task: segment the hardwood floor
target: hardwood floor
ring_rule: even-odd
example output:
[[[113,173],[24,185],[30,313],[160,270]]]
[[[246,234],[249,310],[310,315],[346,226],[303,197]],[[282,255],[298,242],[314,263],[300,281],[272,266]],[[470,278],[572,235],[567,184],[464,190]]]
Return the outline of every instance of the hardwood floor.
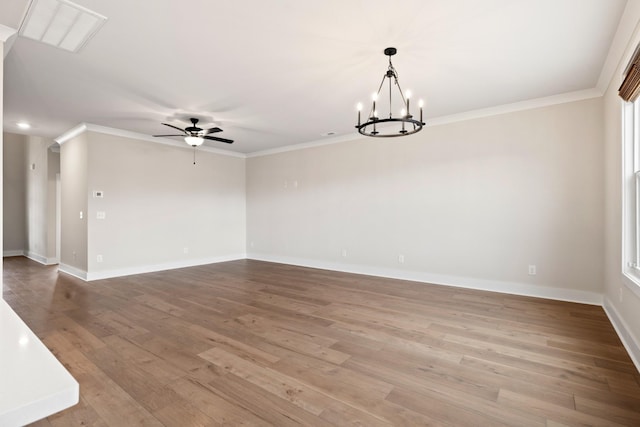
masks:
[[[327,426],[331,425],[386,426],[595,426],[640,425],[640,376],[600,307],[370,277],[246,260],[86,283],[21,257],[4,258],[4,298],[80,382],[80,404],[35,424],[39,426],[213,426],[222,425]]]

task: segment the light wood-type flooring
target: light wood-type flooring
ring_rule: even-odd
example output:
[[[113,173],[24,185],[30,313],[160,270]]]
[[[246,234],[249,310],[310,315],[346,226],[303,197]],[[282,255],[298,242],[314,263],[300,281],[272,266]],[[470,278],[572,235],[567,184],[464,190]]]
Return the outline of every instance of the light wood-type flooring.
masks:
[[[241,425],[306,426],[587,426],[640,426],[640,377],[601,307],[424,284],[246,260],[91,282],[87,283],[21,257],[4,258],[4,297],[80,383],[80,404],[39,422],[37,426],[232,426]]]

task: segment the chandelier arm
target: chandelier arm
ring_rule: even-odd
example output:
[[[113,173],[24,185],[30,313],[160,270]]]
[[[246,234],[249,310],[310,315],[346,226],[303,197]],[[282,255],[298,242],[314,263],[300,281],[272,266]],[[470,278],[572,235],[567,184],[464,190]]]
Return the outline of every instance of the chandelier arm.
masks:
[[[383,77],[381,82],[377,93],[379,94],[386,78],[386,73]]]
[[[389,79],[389,118],[392,118],[392,82],[390,76]],[[397,80],[396,78],[396,82],[397,84]]]
[[[406,100],[404,95],[402,91],[397,77],[395,79],[396,86],[397,86],[402,99],[404,105],[406,106]],[[407,113],[408,115],[408,112]]]
[[[384,75],[381,82],[377,92],[377,94],[379,94],[381,90],[383,85],[386,78],[386,75]]]
[[[387,75],[383,76],[383,77],[378,90],[376,93],[376,98],[380,93],[381,89],[384,83],[386,76]],[[372,110],[370,116],[371,117],[376,117],[375,112],[375,99],[373,102]]]

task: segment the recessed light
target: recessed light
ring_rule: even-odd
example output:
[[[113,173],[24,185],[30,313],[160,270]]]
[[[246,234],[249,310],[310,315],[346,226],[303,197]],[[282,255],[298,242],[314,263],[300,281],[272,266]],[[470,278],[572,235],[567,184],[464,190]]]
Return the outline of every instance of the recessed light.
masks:
[[[25,130],[30,129],[31,127],[31,125],[29,123],[22,121],[16,123],[19,128]]]

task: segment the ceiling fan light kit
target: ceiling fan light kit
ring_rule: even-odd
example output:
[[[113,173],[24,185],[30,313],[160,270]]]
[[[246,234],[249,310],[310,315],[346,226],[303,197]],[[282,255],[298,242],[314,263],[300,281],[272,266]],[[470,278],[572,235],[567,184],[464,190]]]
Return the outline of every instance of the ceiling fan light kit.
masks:
[[[212,136],[210,135],[214,133],[222,132],[222,129],[218,127],[213,127],[205,130],[197,126],[199,119],[197,118],[190,118],[192,125],[183,129],[168,123],[161,123],[164,125],[172,128],[181,132],[181,134],[153,135],[155,137],[180,137],[184,138],[185,142],[191,146],[194,147],[201,145],[205,140],[209,140],[227,143],[230,144],[234,142],[233,140]]]
[[[419,100],[419,120],[412,116],[410,110],[410,99],[411,95],[408,90],[406,96],[402,91],[398,79],[398,75],[391,61],[391,57],[397,53],[397,49],[393,47],[389,47],[384,50],[384,54],[389,57],[388,69],[384,75],[378,90],[373,96],[372,103],[372,107],[364,124],[361,120],[362,104],[358,103],[358,118],[356,127],[359,133],[365,136],[376,137],[392,137],[407,136],[419,132],[425,124],[423,121],[423,101]],[[389,112],[388,117],[380,117],[376,104],[380,96],[385,80],[388,80]],[[393,104],[392,100],[393,92],[392,88],[395,84],[403,107],[399,116],[393,116]],[[386,126],[386,124],[396,124],[396,126]]]
[[[204,141],[205,140],[201,137],[197,136],[188,136],[184,137],[185,142],[193,147],[200,146]]]
[[[230,144],[234,142],[233,140],[212,136],[210,134],[222,132],[222,129],[218,127],[213,127],[206,130],[197,126],[199,119],[197,118],[190,118],[192,125],[183,129],[168,123],[161,123],[164,125],[172,128],[181,132],[181,134],[153,135],[155,137],[182,137],[186,143],[194,148],[194,165],[196,164],[195,159],[195,148],[203,144],[204,140],[211,140]]]

